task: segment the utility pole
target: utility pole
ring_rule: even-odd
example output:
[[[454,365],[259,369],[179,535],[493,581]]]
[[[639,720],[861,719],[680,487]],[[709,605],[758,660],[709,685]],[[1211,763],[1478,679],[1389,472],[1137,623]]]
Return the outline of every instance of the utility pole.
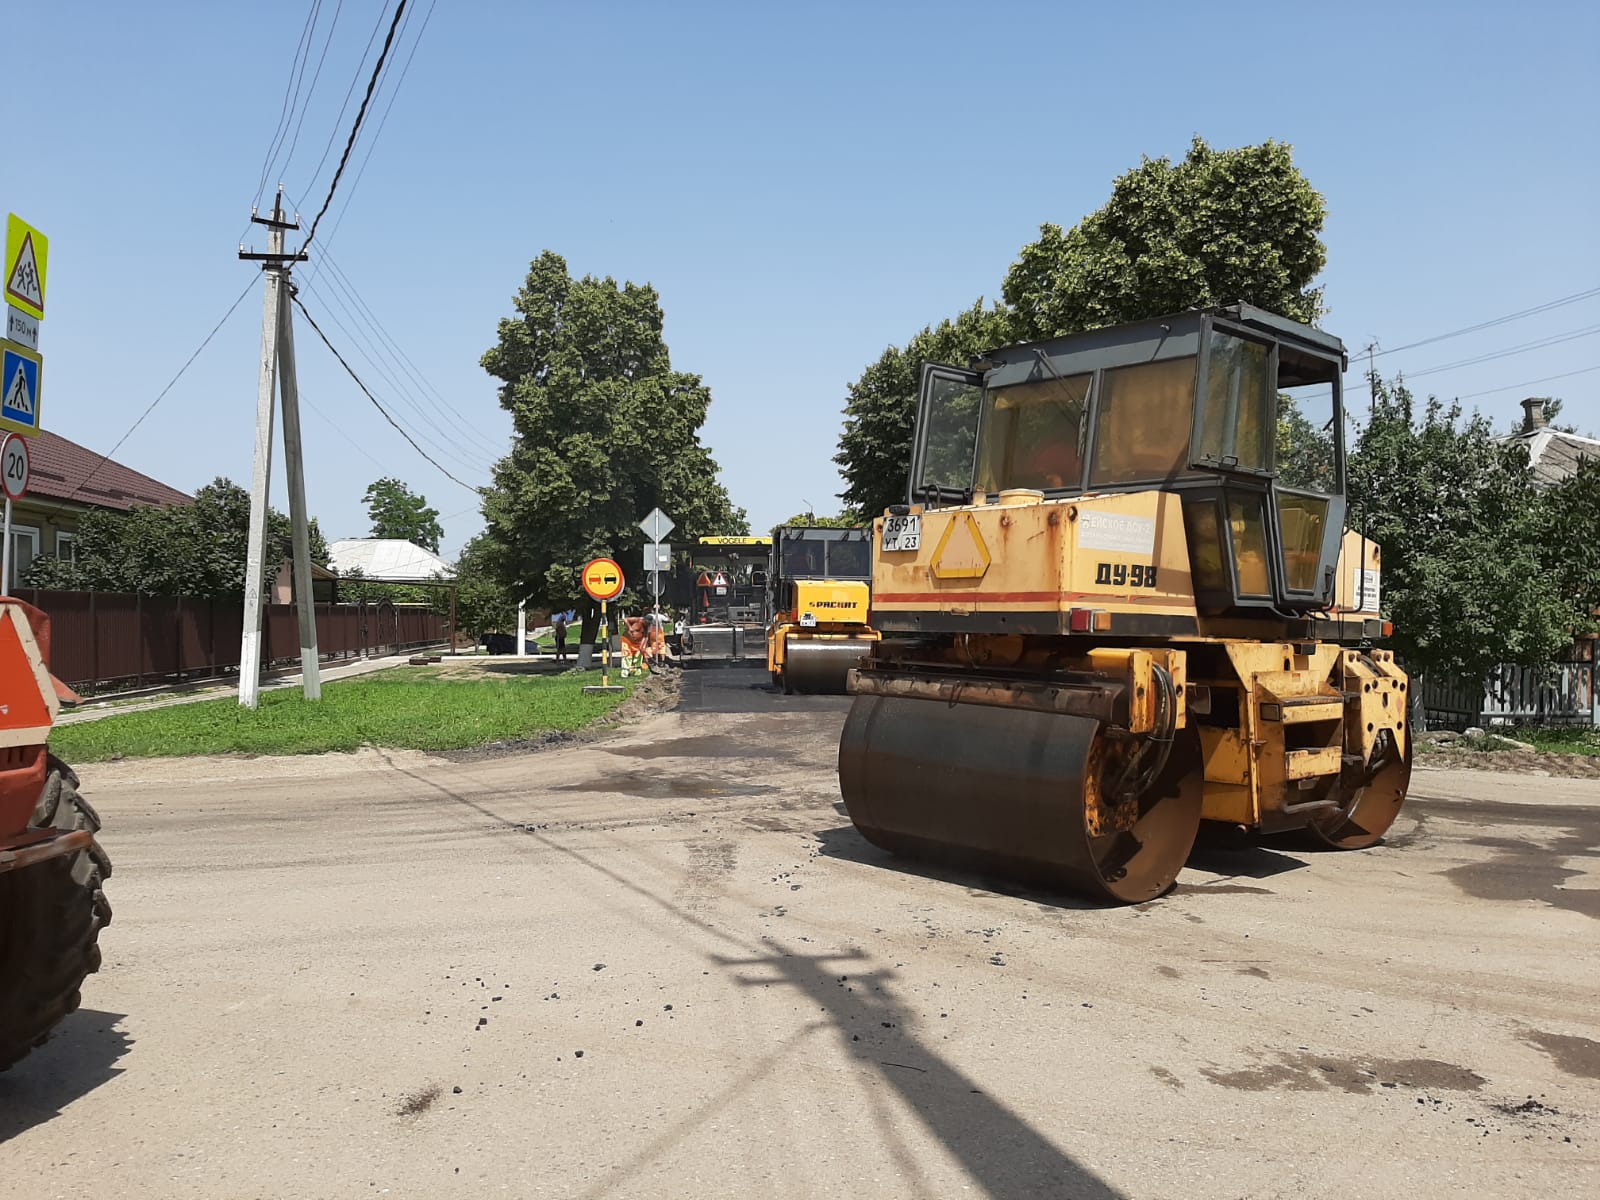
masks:
[[[286,460],[289,465],[291,504],[295,546],[294,585],[300,601],[303,679],[307,699],[320,698],[320,689],[309,566],[308,531],[305,522],[298,402],[294,387],[293,340],[288,323],[289,265],[306,257],[304,253],[287,254],[284,249],[285,231],[299,229],[298,221],[285,220],[280,186],[270,219],[252,213],[251,222],[268,228],[268,251],[263,254],[239,249],[239,259],[263,263],[264,297],[252,482],[239,673],[239,704],[252,710],[258,706],[263,605],[262,587],[265,567],[274,419],[274,390],[279,381],[280,356],[286,366],[285,415]],[[307,612],[311,613],[309,639],[307,633]]]

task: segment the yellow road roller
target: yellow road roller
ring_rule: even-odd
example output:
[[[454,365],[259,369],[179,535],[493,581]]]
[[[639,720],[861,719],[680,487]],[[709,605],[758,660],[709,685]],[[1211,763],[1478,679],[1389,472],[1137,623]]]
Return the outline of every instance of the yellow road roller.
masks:
[[[1380,547],[1346,528],[1342,378],[1348,358],[1339,338],[1247,305],[1233,304],[987,352],[963,368],[928,364],[922,374],[908,498],[874,521],[873,620],[882,636],[848,680],[853,699],[838,754],[841,794],[855,828],[880,848],[1110,902],[1140,903],[1165,893],[1188,857],[1202,820],[1268,833],[1301,829],[1332,848],[1366,848],[1381,839],[1402,806],[1411,772],[1407,676],[1378,644],[1390,631],[1380,616]]]
[[[833,528],[814,526],[780,526],[773,531],[771,559],[768,574],[773,616],[767,632],[767,663],[773,684],[786,692],[845,694],[848,672],[859,664],[879,635],[870,625],[871,540],[874,531],[864,528]]]

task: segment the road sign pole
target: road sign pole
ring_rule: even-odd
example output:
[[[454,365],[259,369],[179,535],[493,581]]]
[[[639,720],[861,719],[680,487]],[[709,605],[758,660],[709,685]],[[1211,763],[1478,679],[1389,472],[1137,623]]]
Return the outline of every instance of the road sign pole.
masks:
[[[283,413],[283,434],[292,537],[293,586],[297,608],[301,652],[303,696],[308,700],[319,700],[321,696],[319,654],[315,613],[314,587],[310,561],[309,522],[306,503],[295,353],[292,326],[292,285],[285,273],[281,287],[289,293],[281,297],[281,311],[278,329],[278,364],[280,397]]]
[[[603,600],[600,603],[600,631],[602,642],[602,687],[609,687],[609,647],[608,602]]]
[[[4,501],[4,538],[3,549],[0,549],[0,594],[10,595],[11,591],[10,581],[12,545],[12,501],[8,494]]]

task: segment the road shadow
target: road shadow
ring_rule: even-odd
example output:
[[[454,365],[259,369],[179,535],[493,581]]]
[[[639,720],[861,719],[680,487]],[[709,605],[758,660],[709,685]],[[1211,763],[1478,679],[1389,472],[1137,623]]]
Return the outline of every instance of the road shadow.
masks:
[[[1025,901],[1042,907],[1076,911],[1103,910],[1107,905],[1081,897],[1018,884],[978,872],[909,858],[884,850],[870,843],[851,824],[812,831],[819,845],[821,856],[860,864],[963,888],[969,894],[992,894]]]
[[[1229,827],[1217,827],[1203,822],[1202,827],[1186,863],[1186,867],[1223,876],[1256,879],[1265,879],[1289,872],[1307,868],[1310,864],[1299,854],[1286,853],[1285,848],[1302,851],[1301,844],[1293,840],[1293,835],[1284,835],[1283,848],[1265,843],[1256,835]]]
[[[712,957],[743,986],[762,988],[777,982],[793,986],[824,1014],[824,1021],[850,1059],[886,1083],[929,1132],[962,1166],[981,1192],[995,1200],[1056,1197],[1078,1200],[1121,1200],[1122,1194],[1054,1143],[1024,1118],[922,1042],[914,1013],[894,998],[894,971],[873,965],[859,948],[833,955],[799,955],[768,939],[772,953],[750,958]],[[916,1195],[940,1194],[921,1166],[923,1155],[902,1140],[878,1092],[867,1088],[875,1125],[907,1190]],[[1071,1095],[1071,1085],[1057,1090]]]
[[[133,1040],[118,1027],[127,1014],[81,1008],[62,1022],[48,1041],[6,1072],[0,1072],[0,1146],[28,1129],[55,1118],[67,1106],[123,1072],[114,1064],[128,1052]]]

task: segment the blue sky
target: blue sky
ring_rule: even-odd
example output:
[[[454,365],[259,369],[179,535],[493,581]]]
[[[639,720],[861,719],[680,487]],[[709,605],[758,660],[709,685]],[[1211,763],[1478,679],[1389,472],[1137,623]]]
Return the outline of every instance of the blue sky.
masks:
[[[1351,345],[1400,346],[1600,286],[1600,7],[1592,4],[1278,5],[1265,22],[1229,5],[519,3],[412,0],[416,11],[322,233],[316,270],[301,268],[308,307],[377,393],[463,481],[482,484],[511,427],[478,363],[532,257],[550,247],[575,271],[652,282],[662,293],[675,366],[704,375],[715,398],[704,436],[758,529],[804,507],[833,511],[840,485],[832,461],[846,385],[886,346],[998,289],[1008,265],[1045,220],[1069,225],[1104,202],[1113,178],[1145,156],[1181,155],[1195,133],[1220,146],[1284,139],[1329,204],[1326,326]],[[44,424],[99,451],[109,451],[255,275],[235,258],[310,3],[61,3],[8,13],[8,58],[34,67],[6,91],[7,164],[0,201],[51,235]],[[374,477],[398,474],[444,513],[448,554],[480,527],[474,496],[423,461],[368,405],[303,324],[297,328],[311,506],[330,538],[367,532],[361,494]],[[220,474],[249,482],[260,315],[259,284],[117,458],[187,491]],[[1539,315],[1379,359],[1384,371],[1421,371],[1571,332],[1569,341],[1416,378],[1417,389],[1466,397],[1508,424],[1523,394],[1555,393],[1580,427],[1600,429],[1600,370],[1498,390],[1600,364],[1600,294]],[[308,85],[336,6],[341,10],[291,158],[276,171],[302,209],[320,199],[355,106],[336,119],[384,0],[323,0]],[[379,353],[346,280],[426,382]]]

